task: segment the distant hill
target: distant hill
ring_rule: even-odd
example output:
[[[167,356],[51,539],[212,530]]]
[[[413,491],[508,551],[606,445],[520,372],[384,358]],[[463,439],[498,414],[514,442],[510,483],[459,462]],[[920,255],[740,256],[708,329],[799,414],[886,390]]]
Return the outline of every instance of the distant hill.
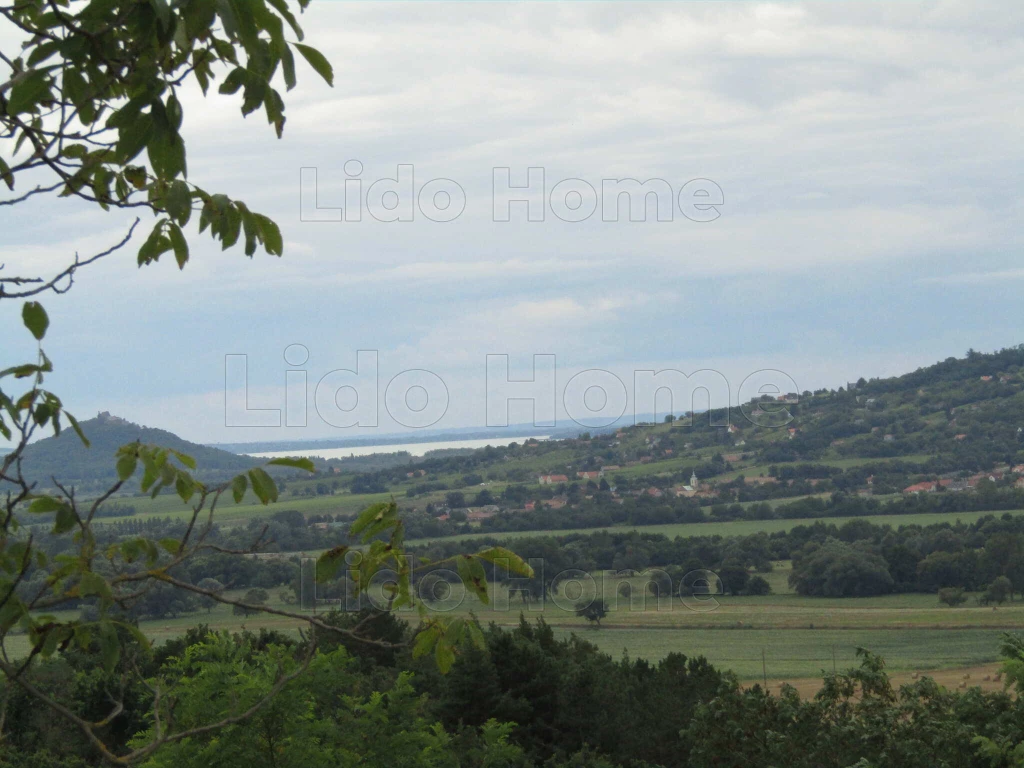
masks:
[[[51,486],[53,476],[63,483],[74,484],[82,488],[108,483],[116,478],[114,457],[116,450],[122,445],[136,441],[173,449],[192,456],[197,461],[199,479],[210,480],[236,474],[257,464],[258,460],[191,442],[165,430],[142,426],[105,412],[92,419],[81,421],[81,427],[91,443],[91,447],[85,447],[72,429],[64,429],[58,437],[49,437],[33,443],[26,448],[24,456],[24,468],[27,477],[43,486]]]

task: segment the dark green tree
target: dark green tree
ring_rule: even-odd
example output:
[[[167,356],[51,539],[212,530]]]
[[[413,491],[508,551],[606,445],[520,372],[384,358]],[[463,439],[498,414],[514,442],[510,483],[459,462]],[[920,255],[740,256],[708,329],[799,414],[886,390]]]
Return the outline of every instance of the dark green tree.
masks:
[[[606,601],[600,597],[589,600],[585,599],[580,601],[576,604],[575,611],[576,615],[583,618],[592,623],[595,627],[600,626],[600,621],[608,614],[608,607]]]

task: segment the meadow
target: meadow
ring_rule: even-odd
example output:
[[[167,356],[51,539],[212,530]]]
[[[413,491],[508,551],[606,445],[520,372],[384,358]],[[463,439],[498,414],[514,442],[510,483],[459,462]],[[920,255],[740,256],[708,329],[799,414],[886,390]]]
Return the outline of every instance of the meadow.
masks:
[[[909,594],[837,599],[803,597],[792,592],[788,585],[789,563],[780,561],[767,576],[774,593],[764,597],[721,597],[691,599],[685,606],[679,598],[655,598],[646,592],[647,577],[619,577],[609,572],[562,585],[556,595],[543,604],[525,604],[500,585],[492,585],[490,602],[486,606],[456,583],[447,599],[428,603],[428,610],[442,616],[476,616],[484,625],[515,626],[523,615],[529,622],[542,617],[562,638],[574,633],[612,655],[658,660],[673,652],[707,657],[712,663],[734,672],[741,680],[795,680],[818,677],[823,671],[855,665],[857,648],[865,648],[883,656],[890,671],[907,673],[968,668],[997,661],[1001,633],[1024,629],[1024,600],[995,608],[978,606],[974,600],[955,608],[940,605],[933,594]],[[188,628],[203,623],[216,630],[257,629],[261,627],[297,634],[301,621],[272,615],[237,616],[222,604],[207,612],[140,622],[140,629],[156,644],[181,634]],[[597,627],[575,615],[574,606],[581,597],[602,593],[609,605],[609,613]],[[15,658],[28,650],[24,636],[8,637],[7,652]],[[296,611],[281,599],[283,588],[271,590],[270,606]],[[418,614],[408,610],[399,614],[415,624]],[[629,584],[630,597],[622,596],[622,584]]]
[[[284,510],[297,510],[305,515],[332,514],[354,515],[369,505],[393,498],[391,493],[367,494],[355,494],[343,493],[312,497],[283,495],[277,503],[267,506],[262,505],[250,490],[238,505],[234,503],[229,494],[225,494],[218,502],[215,514],[217,523],[226,527],[246,524],[249,520],[267,517]],[[180,498],[171,492],[165,492],[153,498],[145,496],[118,497],[115,502],[135,507],[137,515],[125,517],[113,516],[99,519],[98,524],[116,521],[138,519],[150,516],[180,520],[189,518],[193,512],[183,504]]]
[[[812,525],[818,522],[840,526],[854,520],[866,520],[879,525],[887,524],[895,528],[908,525],[919,525],[924,526],[946,522],[972,523],[987,515],[1001,515],[1005,512],[928,513],[905,515],[858,517],[826,517],[760,520],[719,521],[700,523],[681,523],[605,528],[544,530],[462,534],[441,539],[446,541],[471,540],[487,537],[511,541],[519,538],[537,536],[556,536],[591,533],[601,530],[620,532],[634,530],[642,533],[659,534],[670,537],[713,536],[743,536],[761,532],[770,533],[789,530],[800,525]],[[427,543],[435,539],[409,540],[410,545]],[[1023,510],[1011,510],[1010,514],[1020,514]]]

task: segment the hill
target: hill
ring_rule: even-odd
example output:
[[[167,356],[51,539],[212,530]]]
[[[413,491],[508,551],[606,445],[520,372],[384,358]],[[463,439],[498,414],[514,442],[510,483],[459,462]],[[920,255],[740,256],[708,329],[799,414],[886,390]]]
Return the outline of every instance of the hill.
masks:
[[[81,422],[81,426],[92,445],[86,448],[72,430],[64,430],[59,436],[42,439],[28,446],[24,455],[24,469],[27,477],[43,486],[49,486],[54,476],[63,483],[76,485],[83,491],[112,482],[116,478],[114,455],[119,446],[137,441],[177,450],[196,459],[199,479],[214,480],[241,472],[255,465],[257,460],[191,442],[165,430],[138,425],[104,411],[94,418]]]
[[[536,441],[480,449],[460,456],[421,458],[408,465],[351,473],[340,466],[331,481],[355,496],[391,493],[414,520],[416,509],[425,521],[424,536],[477,531],[520,531],[721,521],[1020,509],[1024,504],[1024,345],[989,354],[970,352],[897,377],[858,381],[839,388],[765,396],[731,409],[665,418],[603,434],[584,432],[573,439]],[[289,495],[310,494],[317,478],[289,487]]]

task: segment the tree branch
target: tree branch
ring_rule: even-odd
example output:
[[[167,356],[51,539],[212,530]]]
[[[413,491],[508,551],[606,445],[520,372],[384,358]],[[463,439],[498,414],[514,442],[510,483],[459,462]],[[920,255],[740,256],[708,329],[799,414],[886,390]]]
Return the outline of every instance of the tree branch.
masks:
[[[133,236],[135,229],[140,223],[140,219],[136,218],[124,238],[112,247],[83,260],[76,253],[74,262],[68,266],[51,279],[14,277],[8,278],[0,277],[0,299],[23,298],[32,297],[51,290],[59,295],[65,293],[72,287],[76,271],[112,254],[126,246]],[[18,291],[10,291],[4,285],[30,285],[34,287]],[[67,285],[59,285],[63,280],[67,280]]]

